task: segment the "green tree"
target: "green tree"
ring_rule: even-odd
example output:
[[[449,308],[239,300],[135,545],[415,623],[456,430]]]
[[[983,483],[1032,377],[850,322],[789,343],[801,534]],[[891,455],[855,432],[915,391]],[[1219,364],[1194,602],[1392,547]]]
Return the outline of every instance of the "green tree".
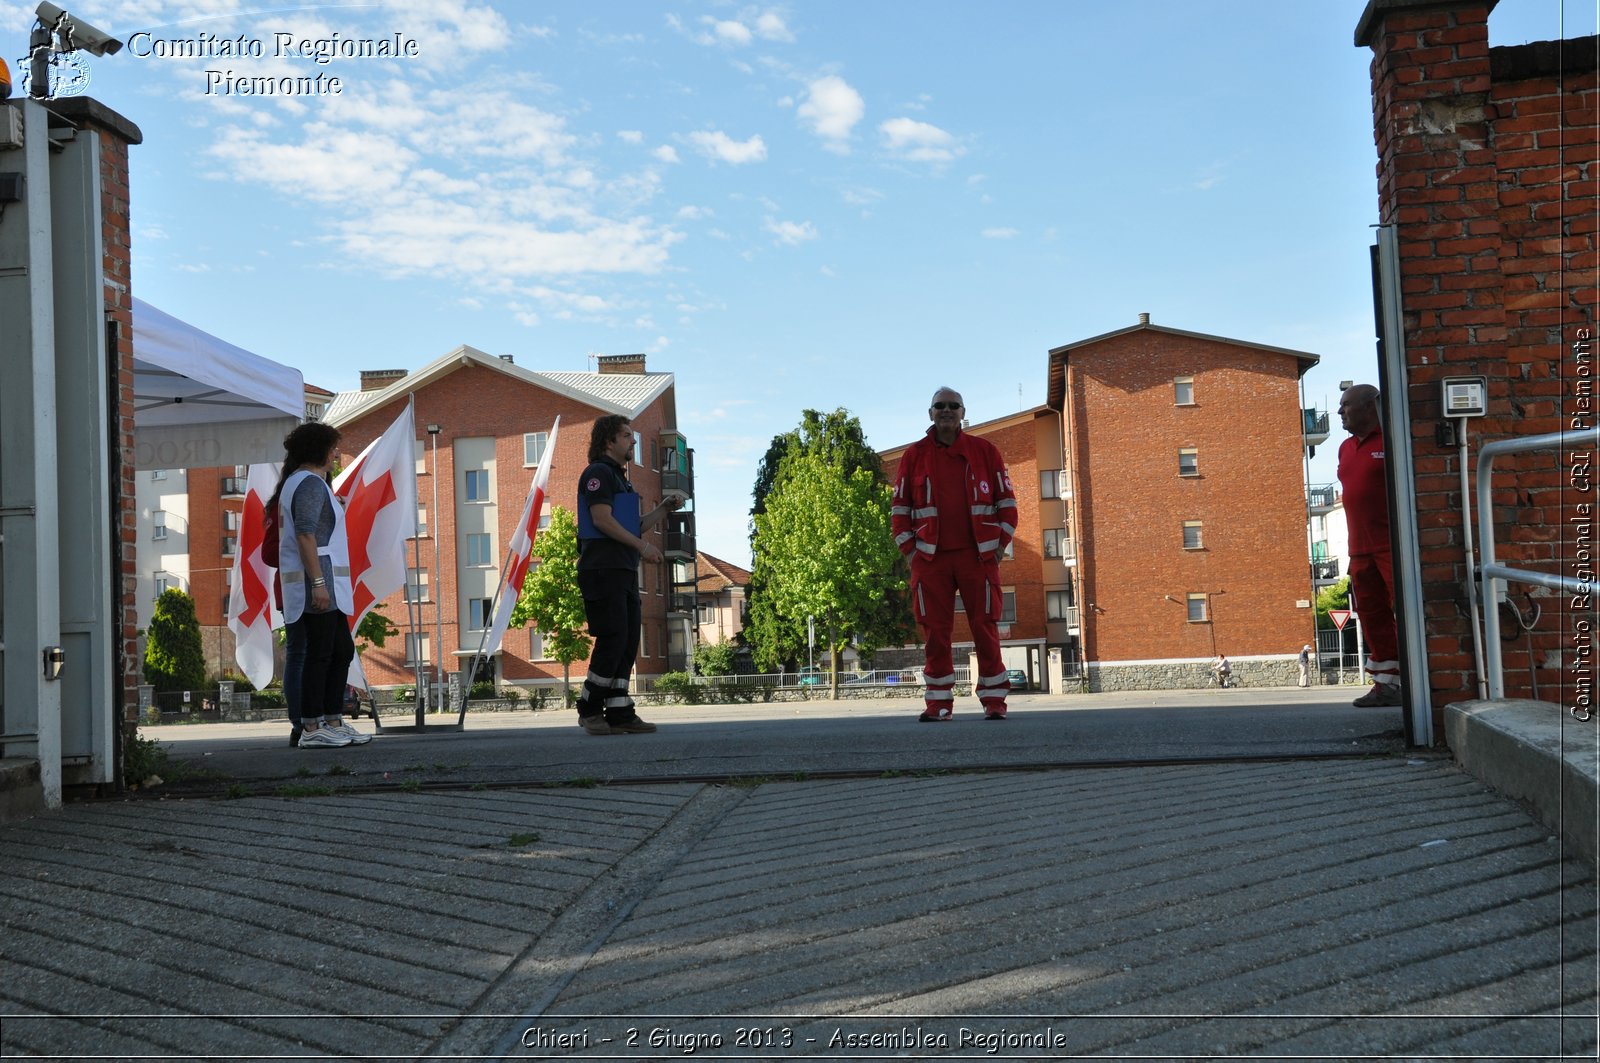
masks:
[[[543,636],[545,655],[561,663],[566,701],[571,701],[570,664],[589,655],[591,641],[586,632],[586,618],[577,579],[578,544],[576,519],[573,512],[560,506],[552,506],[550,525],[534,540],[533,553],[540,563],[529,571],[509,622],[512,627],[531,627]]]
[[[192,597],[180,590],[168,589],[157,599],[151,621],[146,633],[147,641],[143,665],[144,679],[159,692],[203,689],[206,684],[206,670],[199,625]]]
[[[363,652],[370,647],[383,648],[388,638],[399,634],[399,629],[382,611],[382,605],[374,605],[367,615],[363,617],[354,634],[358,649]]]
[[[823,452],[801,450],[783,459],[776,484],[765,499],[764,511],[755,517],[754,562],[764,577],[764,594],[773,615],[804,630],[805,617],[812,616],[833,660],[832,691],[837,698],[837,660],[851,640],[878,616],[883,597],[905,587],[896,564],[900,557],[890,533],[890,489],[866,467],[850,471]],[[771,658],[772,647],[759,647],[758,658]]]
[[[724,639],[714,643],[703,641],[697,644],[694,651],[694,660],[696,671],[702,676],[725,676],[732,673],[739,645],[731,640]]]
[[[1318,630],[1332,630],[1335,626],[1328,612],[1333,609],[1347,609],[1349,605],[1350,579],[1347,575],[1339,581],[1324,588],[1318,592],[1315,600],[1316,626]]]
[[[867,471],[875,485],[888,488],[880,457],[867,442],[858,418],[841,407],[829,413],[805,410],[798,427],[774,437],[758,468],[752,495],[751,538],[755,562],[747,595],[747,618],[743,634],[759,667],[775,669],[803,658],[806,651],[806,614],[792,615],[777,607],[767,593],[768,566],[764,565],[756,544],[756,520],[766,512],[769,498],[789,474],[784,463],[796,454],[812,454],[847,477],[859,471]],[[895,550],[886,583],[889,588],[876,602],[872,614],[862,619],[855,633],[858,645],[865,655],[882,646],[905,644],[913,639],[915,627],[908,601],[909,568]]]

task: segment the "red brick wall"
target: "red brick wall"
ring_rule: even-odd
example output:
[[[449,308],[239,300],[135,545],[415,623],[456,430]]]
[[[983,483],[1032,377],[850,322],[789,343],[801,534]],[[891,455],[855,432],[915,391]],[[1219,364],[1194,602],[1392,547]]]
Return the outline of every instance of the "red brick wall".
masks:
[[[434,571],[433,538],[421,540],[421,566],[408,557],[408,567],[422,567],[430,573],[430,601],[423,604],[421,629],[436,644],[436,610],[441,604],[445,653],[458,646],[457,608],[454,441],[459,437],[496,437],[496,565],[503,561],[532,481],[533,469],[523,466],[523,433],[548,431],[557,414],[562,421],[551,469],[546,505],[576,509],[577,480],[586,465],[590,428],[603,411],[478,365],[470,364],[416,391],[415,425],[427,448],[426,472],[418,477],[418,502],[428,510],[431,535],[439,536],[439,571]],[[648,509],[661,500],[660,472],[651,468],[650,448],[656,444],[672,399],[671,389],[632,423],[641,437],[642,465],[631,467],[629,477]],[[648,634],[647,653],[640,656],[635,675],[652,675],[666,670],[666,593],[657,594],[657,566],[646,565],[643,607]],[[561,679],[560,663],[529,660],[530,641],[526,629],[513,629],[506,634],[501,655],[502,675],[508,680]],[[402,399],[342,426],[341,453],[346,464],[403,412]],[[414,677],[404,664],[404,635],[362,655],[369,679],[379,685],[410,683]],[[438,512],[433,508],[433,451],[424,427],[431,422],[443,426],[438,439]],[[384,600],[384,613],[404,632],[407,608],[402,593]],[[575,678],[586,673],[586,659],[571,665]],[[662,547],[662,524],[646,536]],[[446,668],[455,670],[455,659],[445,656]],[[436,661],[442,650],[435,644],[431,652]],[[467,648],[477,646],[474,632]],[[665,576],[659,586],[668,591]]]
[[[235,474],[234,466],[190,469],[187,473],[188,513],[189,526],[188,553],[190,568],[190,592],[195,601],[197,618],[202,627],[218,627],[226,624],[225,597],[228,571],[232,569],[233,559],[222,555],[222,539],[229,534],[225,529],[223,511],[238,513],[242,510],[242,500],[221,498],[222,480]],[[225,669],[237,671],[237,664],[230,660],[223,662]]]
[[[1592,335],[1596,297],[1597,82],[1593,64],[1561,74],[1560,55],[1593,57],[1595,39],[1490,49],[1485,4],[1444,2],[1429,10],[1376,14],[1361,41],[1373,48],[1372,75],[1380,216],[1400,237],[1402,298],[1430,687],[1435,708],[1477,695],[1464,540],[1457,452],[1434,444],[1434,425],[1441,416],[1440,377],[1483,374],[1489,381],[1490,415],[1471,421],[1472,458],[1481,442],[1593,425],[1586,394],[1593,368],[1573,347]],[[1592,485],[1558,454],[1529,454],[1496,462],[1497,560],[1522,567],[1574,575],[1578,509],[1594,499]],[[1548,698],[1567,672],[1562,656],[1583,616],[1575,615],[1561,596],[1533,590],[1544,615],[1534,634],[1539,685]],[[1528,696],[1533,688],[1525,651],[1503,655],[1508,696]],[[1528,588],[1512,586],[1512,597],[1526,608]]]
[[[1310,610],[1295,607],[1309,592],[1297,363],[1293,356],[1140,328],[1070,352],[1067,384],[1069,459],[1073,464],[1087,662],[1206,658],[1216,649],[1231,656],[1294,653],[1312,634]],[[1189,623],[1183,602],[1188,593],[1213,592],[1213,624]],[[1185,520],[1202,521],[1203,550],[1184,550],[1182,525]],[[1174,377],[1194,377],[1194,405],[1175,405]],[[1199,476],[1179,476],[1179,449],[1197,449]]]

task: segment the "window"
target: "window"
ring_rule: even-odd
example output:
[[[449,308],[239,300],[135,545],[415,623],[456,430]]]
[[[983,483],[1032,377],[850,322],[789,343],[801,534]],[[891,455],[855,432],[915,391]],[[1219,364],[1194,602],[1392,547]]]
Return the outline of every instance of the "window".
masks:
[[[157,599],[168,590],[174,588],[174,580],[170,575],[164,572],[156,572],[154,575],[154,594]]]
[[[1186,550],[1198,550],[1203,548],[1202,529],[1202,521],[1184,521],[1182,527],[1183,545]]]
[[[241,523],[241,515],[238,511],[224,510],[223,514],[224,520],[224,530],[232,532],[236,532],[240,529]]]
[[[1175,397],[1175,405],[1194,405],[1194,378],[1190,376],[1176,377],[1174,381]]]
[[[524,466],[536,466],[542,459],[548,440],[548,432],[536,432],[523,434],[524,456]]]
[[[167,470],[161,469],[156,469],[150,471],[150,477],[151,481],[162,481],[167,479]]]
[[[475,469],[465,471],[465,502],[490,502],[490,483],[488,471],[484,469]]]
[[[224,536],[222,542],[222,556],[226,558],[232,557],[236,554],[237,548],[237,536]]]
[[[1186,595],[1187,603],[1187,618],[1189,622],[1204,622],[1208,620],[1207,597],[1204,593],[1190,593]]]
[[[1062,558],[1065,539],[1067,534],[1065,529],[1054,528],[1045,530],[1043,547],[1045,558]]]
[[[491,599],[485,598],[468,598],[468,624],[469,630],[483,630],[488,628],[492,620],[492,615],[490,611],[492,603]]]
[[[426,474],[426,442],[419,438],[414,440],[414,453],[416,464],[416,474],[421,475]]]
[[[641,434],[636,431],[632,433],[633,439],[632,464],[637,465],[642,465],[641,456]]]
[[[697,624],[700,626],[710,626],[716,622],[716,610],[715,606],[708,604],[702,604],[697,607]]]
[[[426,570],[418,568],[409,568],[407,575],[407,581],[405,590],[406,600],[410,602],[427,602],[429,598],[429,575]]]
[[[1047,620],[1059,621],[1071,618],[1073,594],[1068,590],[1046,591]]]
[[[415,537],[419,538],[429,536],[427,508],[419,504],[417,511],[417,531]]]
[[[542,660],[546,659],[542,634],[530,628],[529,633],[529,660]]]
[[[167,539],[166,514],[161,510],[154,510],[152,514],[152,539],[157,541]]]
[[[1014,559],[1014,550],[1015,540],[1008,541],[1002,553],[1001,560],[1010,560]]]
[[[471,533],[466,536],[466,553],[465,564],[471,566],[490,566],[493,562],[491,544],[491,535],[487,533]]]
[[[405,650],[406,654],[405,663],[409,666],[414,666],[419,663],[429,663],[431,659],[431,649],[429,636],[425,634],[406,634]]]
[[[1198,451],[1194,448],[1181,448],[1179,452],[1179,475],[1192,477],[1198,476]]]
[[[1064,497],[1064,470],[1057,469],[1055,470],[1043,470],[1040,474],[1040,497],[1044,499],[1052,499]]]

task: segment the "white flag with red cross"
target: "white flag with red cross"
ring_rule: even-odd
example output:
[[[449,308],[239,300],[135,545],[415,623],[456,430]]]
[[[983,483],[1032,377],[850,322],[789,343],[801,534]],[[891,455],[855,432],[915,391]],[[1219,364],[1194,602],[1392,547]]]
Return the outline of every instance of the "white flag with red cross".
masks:
[[[276,557],[270,566],[262,554],[264,531],[265,507],[277,485],[279,473],[277,464],[253,464],[249,468],[232,573],[227,619],[236,641],[235,659],[242,672],[257,689],[263,688],[273,679],[275,642],[273,631],[282,624],[281,615],[272,598]]]
[[[375,440],[333,481],[333,491],[343,504],[353,592],[353,610],[349,620],[352,634],[374,605],[405,586],[407,573],[406,550],[408,540],[416,535],[417,506],[414,416],[409,403],[398,419]],[[349,682],[354,686],[367,686],[358,661],[352,664]]]
[[[558,415],[551,429],[534,477],[517,530],[510,543],[507,563],[500,590],[498,607],[482,652],[487,658],[497,650],[508,627],[511,614],[522,591],[531,562],[534,541],[537,537],[545,499],[546,488],[559,431],[560,419]]]

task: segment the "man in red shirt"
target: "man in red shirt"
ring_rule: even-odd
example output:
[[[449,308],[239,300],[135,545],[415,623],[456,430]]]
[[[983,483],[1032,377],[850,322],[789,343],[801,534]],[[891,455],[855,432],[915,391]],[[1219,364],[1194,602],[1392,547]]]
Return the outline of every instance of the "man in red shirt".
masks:
[[[1385,462],[1384,437],[1379,417],[1379,392],[1372,385],[1354,385],[1343,393],[1338,410],[1343,426],[1352,436],[1340,445],[1338,470],[1348,527],[1351,583],[1355,594],[1355,602],[1370,654],[1365,668],[1374,680],[1373,689],[1352,703],[1358,707],[1399,706],[1402,702],[1399,680],[1398,644],[1394,614],[1394,599]]]
[[[954,673],[952,649],[955,595],[959,591],[974,641],[980,672],[972,686],[990,720],[1004,720],[1009,684],[997,628],[1004,604],[998,562],[1014,535],[1017,509],[1007,470],[997,447],[962,430],[963,401],[959,393],[944,387],[934,394],[929,411],[932,426],[925,437],[908,447],[899,465],[891,513],[896,545],[910,559],[912,608],[925,637],[925,708],[919,719],[925,722],[948,720],[952,717]]]

